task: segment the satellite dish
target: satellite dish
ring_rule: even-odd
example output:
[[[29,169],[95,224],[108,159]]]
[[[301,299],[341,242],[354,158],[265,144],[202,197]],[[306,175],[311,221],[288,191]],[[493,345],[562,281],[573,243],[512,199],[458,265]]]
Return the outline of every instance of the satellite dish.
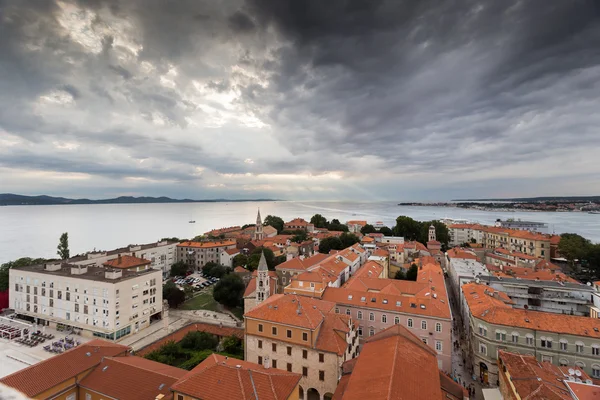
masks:
[[[591,286],[592,285],[591,282],[587,282],[587,286]]]
[[[579,377],[582,375],[580,370],[575,370],[575,375]]]
[[[575,372],[574,369],[570,368],[569,367],[568,372],[570,375],[574,375]]]

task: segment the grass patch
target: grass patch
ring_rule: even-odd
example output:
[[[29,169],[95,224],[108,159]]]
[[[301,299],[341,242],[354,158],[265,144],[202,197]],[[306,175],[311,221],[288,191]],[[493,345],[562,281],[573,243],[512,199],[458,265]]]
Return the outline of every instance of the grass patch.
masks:
[[[218,303],[214,300],[213,295],[213,291],[212,287],[211,287],[200,292],[200,294],[191,299],[188,300],[181,305],[178,309],[185,310],[202,310],[219,311],[219,307]]]

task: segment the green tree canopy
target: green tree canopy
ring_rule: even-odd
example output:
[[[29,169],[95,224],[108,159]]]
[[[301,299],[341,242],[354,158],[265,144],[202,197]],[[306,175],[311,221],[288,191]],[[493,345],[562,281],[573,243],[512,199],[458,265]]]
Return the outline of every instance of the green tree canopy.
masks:
[[[297,243],[301,243],[307,240],[308,238],[308,234],[306,231],[302,230],[301,231],[297,231],[291,239],[291,241]]]
[[[200,351],[203,350],[215,350],[219,341],[215,335],[206,332],[198,331],[189,331],[178,344],[184,349]]]
[[[327,225],[327,229],[331,231],[335,231],[348,232],[349,230],[347,225],[340,223],[340,221],[336,219],[334,219]]]
[[[393,236],[393,231],[389,227],[385,226],[379,229],[379,233],[381,233],[386,236]]]
[[[328,254],[331,250],[340,250],[344,248],[343,245],[342,241],[339,237],[335,237],[331,236],[333,237],[328,237],[320,240],[319,247],[319,252],[324,254]]]
[[[237,267],[238,266],[245,266],[248,262],[248,256],[244,254],[240,253],[234,257],[232,261],[233,263],[233,268]]]
[[[399,216],[396,220],[396,225],[394,229],[394,235],[403,237],[407,240],[419,240],[421,237],[421,224],[417,221],[409,217],[405,216]]]
[[[328,222],[326,218],[320,214],[316,214],[311,217],[310,222],[312,224],[317,228],[327,228],[328,226]]]
[[[243,343],[241,339],[235,336],[228,336],[223,339],[221,344],[224,352],[231,354],[239,355],[243,355]]]
[[[581,236],[577,234],[571,233],[562,233],[558,246],[558,250],[561,255],[566,258],[571,266],[575,266],[575,260],[581,260],[585,258],[588,253],[590,249],[591,245],[590,241]]]
[[[367,235],[370,233],[375,233],[376,231],[375,227],[374,226],[370,224],[366,224],[366,225],[362,227],[360,231],[363,235]]]
[[[340,250],[349,247],[355,244],[356,243],[360,242],[360,240],[356,234],[345,232],[338,236],[342,243],[342,248],[338,250]]]
[[[272,250],[262,247],[256,247],[252,252],[249,258],[247,266],[249,271],[257,270],[261,254],[264,250],[265,257],[267,264],[269,270],[274,270],[275,266],[278,265],[277,261]]]
[[[238,274],[227,274],[215,285],[213,292],[213,296],[216,301],[230,308],[238,307],[243,305],[243,295],[245,288],[245,284]]]
[[[394,279],[399,280],[406,280],[406,276],[403,270],[401,269],[399,269],[396,273],[394,277]]]
[[[202,268],[202,272],[204,275],[213,276],[209,274],[212,272],[211,271],[212,268],[217,266],[220,265],[215,262],[206,262]]]
[[[185,301],[185,294],[182,290],[178,289],[176,285],[172,281],[168,281],[163,287],[163,299],[167,300],[168,303],[171,308],[176,308],[180,305]]]
[[[68,233],[64,232],[60,237],[58,246],[57,247],[57,253],[61,260],[65,260],[69,258],[70,256],[68,237]]]
[[[253,227],[257,224],[245,224],[241,227],[242,229],[243,230],[249,227]]]
[[[180,261],[173,264],[172,264],[170,272],[170,276],[185,276],[185,275],[189,269],[188,265],[184,262]]]
[[[449,231],[446,225],[439,221],[435,220],[433,221],[417,222],[421,225],[420,234],[420,238],[417,240],[425,245],[428,241],[429,235],[429,228],[432,224],[435,228],[436,236],[436,240],[443,244],[448,245],[449,239]]]
[[[231,272],[231,268],[227,267],[223,265],[219,265],[217,264],[212,267],[209,271],[208,275],[217,278],[221,278],[225,276]]]
[[[284,220],[281,218],[277,216],[272,215],[268,215],[263,222],[264,225],[269,225],[276,229],[277,229],[278,234],[279,233],[284,230]]]
[[[162,242],[164,241],[173,242],[178,242],[183,241],[176,237],[172,237],[170,238],[162,238],[158,241]]]
[[[411,266],[406,273],[406,280],[412,281],[416,281],[417,279],[418,271],[418,267],[416,264],[412,264]]]

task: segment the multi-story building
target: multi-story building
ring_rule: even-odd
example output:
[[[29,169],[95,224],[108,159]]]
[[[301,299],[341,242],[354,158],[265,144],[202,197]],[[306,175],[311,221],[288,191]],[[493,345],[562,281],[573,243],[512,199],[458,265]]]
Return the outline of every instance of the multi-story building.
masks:
[[[236,248],[236,240],[219,240],[217,241],[212,241],[198,242],[188,241],[177,244],[177,249],[176,258],[178,262],[181,261],[193,267],[198,271],[208,262],[213,262],[218,264],[222,264],[221,255],[224,250],[232,249]]]
[[[308,232],[313,232],[314,230],[314,225],[301,218],[296,218],[284,223],[284,230],[291,231],[300,230],[304,230]]]
[[[475,240],[475,243],[483,243],[484,237],[483,226],[478,224],[462,223],[456,223],[448,225],[449,235],[449,245],[453,247],[462,245],[465,243],[471,243]]]
[[[596,292],[595,288],[578,282],[568,277],[563,281],[562,275],[545,270],[539,271],[520,272],[527,268],[506,268],[501,272],[495,272],[494,275],[480,276],[480,282],[486,284],[491,288],[506,293],[513,302],[515,308],[521,308],[536,311],[583,316],[589,316],[593,301],[592,297]]]
[[[469,283],[462,286],[463,295],[468,324],[467,337],[469,352],[469,361],[476,375],[485,382],[497,387],[498,378],[497,351],[502,350],[535,356],[538,361],[546,361],[559,366],[576,365],[595,378],[600,376],[600,320],[587,317],[566,315],[513,308],[507,295],[486,285],[475,283]]]
[[[551,237],[548,235],[526,231],[494,227],[483,227],[484,237],[484,245],[488,248],[494,249],[501,247],[509,250],[538,258],[542,258],[549,262],[550,258],[550,243]]]
[[[451,372],[451,357],[452,345],[451,340],[452,318],[441,268],[431,256],[422,260],[416,282],[387,279],[379,279],[375,277],[353,277],[343,288],[327,287],[322,299],[336,304],[336,312],[351,317],[358,325],[358,332],[361,344],[369,337],[396,324],[404,325],[437,353],[439,369]]]
[[[163,275],[163,279],[168,277],[170,273],[170,268],[172,264],[176,262],[176,247],[179,242],[169,241],[165,241],[167,240],[154,243],[138,245],[130,245],[126,247],[108,251],[93,251],[80,256],[73,257],[65,261],[66,263],[76,265],[100,266],[104,263],[119,256],[131,256],[149,260],[151,268],[161,270]]]
[[[298,275],[304,272],[309,268],[328,258],[329,254],[318,253],[311,257],[297,257],[286,261],[276,266],[275,269],[278,277],[279,285],[283,287],[289,284],[293,276]]]
[[[358,337],[354,321],[348,316],[334,313],[335,303],[301,296],[276,294],[245,314],[245,360],[288,371],[302,374],[299,386],[300,398],[330,399],[335,391],[340,377],[342,364],[346,361],[355,357],[358,351]]]
[[[466,399],[464,388],[438,369],[436,357],[437,353],[421,341],[409,330],[400,325],[395,325],[368,338],[356,360],[350,360],[343,365],[343,374],[341,378],[334,397],[341,400],[379,400],[400,399],[423,400],[437,399],[460,400]]]
[[[366,225],[367,225],[367,221],[363,220],[351,220],[346,222],[347,227],[348,225],[349,232],[354,233],[360,233],[362,228]]]
[[[504,220],[497,219],[494,225],[498,227],[511,229],[528,231],[542,233],[548,233],[548,224],[540,222],[526,221],[510,219]]]
[[[455,299],[460,299],[461,293],[460,289],[463,284],[475,281],[475,279],[481,276],[489,276],[490,273],[484,264],[478,261],[477,257],[474,252],[472,252],[467,249],[454,248],[446,252],[446,271],[448,275],[451,289]]]
[[[126,255],[105,262],[102,267],[56,263],[14,268],[9,271],[10,305],[17,314],[33,319],[36,323],[55,327],[59,325],[82,330],[82,334],[116,340],[148,327],[152,321],[162,319],[162,276],[161,271],[150,268],[150,261]]]

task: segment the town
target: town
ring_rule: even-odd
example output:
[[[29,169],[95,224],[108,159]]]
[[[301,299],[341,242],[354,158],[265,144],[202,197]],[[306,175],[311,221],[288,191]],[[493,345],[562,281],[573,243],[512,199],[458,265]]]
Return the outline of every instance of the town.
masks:
[[[68,235],[61,237],[58,260],[19,260],[3,265],[9,305],[0,318],[1,383],[34,399],[265,399],[521,399],[593,399],[600,394],[600,281],[593,282],[599,247],[574,234],[554,235],[540,232],[545,224],[521,221],[499,221],[493,226],[452,220],[420,222],[401,215],[393,228],[376,221],[356,220],[341,222],[316,214],[308,221],[299,217],[286,222],[273,214],[262,218],[260,209],[253,224],[217,228],[193,238],[165,238],[157,242],[68,257]]]

